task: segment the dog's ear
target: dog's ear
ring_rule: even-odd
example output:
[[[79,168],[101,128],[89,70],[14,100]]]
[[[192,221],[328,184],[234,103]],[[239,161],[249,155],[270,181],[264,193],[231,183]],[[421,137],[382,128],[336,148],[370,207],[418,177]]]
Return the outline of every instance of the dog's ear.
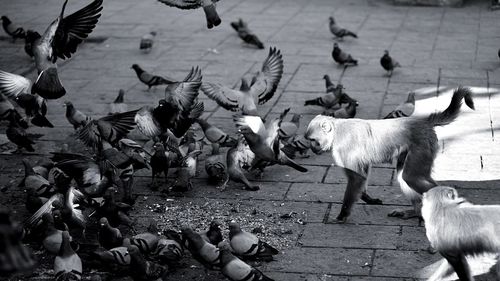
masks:
[[[321,125],[321,128],[323,132],[328,133],[332,131],[333,129],[331,122],[324,120],[326,121],[322,121],[320,127]]]

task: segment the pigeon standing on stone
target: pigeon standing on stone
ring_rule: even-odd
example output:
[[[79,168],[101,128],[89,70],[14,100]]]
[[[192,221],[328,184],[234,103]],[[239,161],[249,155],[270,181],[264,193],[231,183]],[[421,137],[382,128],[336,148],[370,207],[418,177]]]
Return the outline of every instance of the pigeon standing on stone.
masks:
[[[384,50],[384,55],[381,57],[380,62],[381,66],[387,71],[388,71],[388,75],[391,76],[393,72],[396,67],[401,67],[401,65],[389,55],[389,51],[388,50]]]
[[[28,124],[21,115],[15,108],[14,106],[7,97],[0,92],[0,121],[3,120],[7,120],[7,122],[12,114],[16,120],[21,127],[25,129],[29,128],[28,127]]]
[[[190,9],[196,9],[202,7],[204,11],[206,16],[207,28],[210,29],[221,24],[221,20],[217,12],[215,3],[220,0],[158,0],[161,2],[169,6],[174,7],[185,10]]]
[[[75,108],[75,106],[70,101],[66,101],[65,100],[64,105],[66,108],[65,116],[68,121],[74,128],[76,130],[84,126],[92,119],[86,115],[79,110]]]
[[[229,280],[236,281],[246,280],[251,281],[275,281],[267,276],[257,269],[251,266],[233,255],[229,249],[221,249],[220,252],[221,267],[221,271]]]
[[[128,106],[124,101],[124,97],[125,91],[122,89],[120,89],[118,94],[115,100],[111,103],[110,104],[110,110],[109,114],[114,114],[126,112],[128,110]]]
[[[399,105],[392,111],[386,116],[383,118],[386,119],[396,118],[403,117],[408,117],[412,115],[415,109],[415,93],[411,91],[408,95],[407,100],[403,103]]]
[[[255,158],[255,154],[251,150],[244,140],[240,140],[237,146],[232,148],[227,151],[226,160],[227,168],[227,172],[230,179],[239,183],[244,183],[244,190],[256,191],[261,188],[257,185],[253,186],[248,180],[245,175],[243,171],[243,167],[249,167]]]
[[[21,27],[15,26],[10,19],[6,16],[1,16],[2,24],[4,30],[7,34],[13,38],[13,40],[25,38],[26,34],[25,30]]]
[[[341,65],[357,65],[358,61],[356,60],[349,54],[340,49],[340,48],[337,43],[334,43],[334,45],[332,53],[332,57],[334,60],[336,62]]]
[[[325,88],[327,93],[329,92],[333,92],[336,88],[335,86],[332,82],[330,76],[327,74],[326,73],[323,77],[323,78],[325,81]]]
[[[347,104],[347,106],[339,108],[340,109],[328,109],[324,112],[321,114],[337,118],[347,119],[348,118],[353,118],[356,114],[356,107],[358,106],[357,102],[353,101]]]
[[[209,123],[208,122],[207,120],[203,119],[196,119],[197,123],[199,124],[202,129],[204,133],[206,138],[212,143],[216,143],[224,147],[233,147],[237,142],[237,140],[230,136],[226,133],[217,127]]]
[[[249,232],[242,230],[239,224],[232,220],[229,224],[229,235],[230,245],[232,249],[235,254],[244,258],[262,258],[268,260],[279,253],[279,251],[265,242],[260,240],[257,236]]]
[[[226,166],[224,157],[220,154],[219,147],[219,143],[212,143],[212,151],[211,155],[206,158],[205,163],[205,170],[208,176],[208,181],[217,184],[222,184],[222,187],[218,187],[223,190],[226,183],[227,183],[228,179]]]
[[[28,134],[21,126],[15,116],[11,115],[10,118],[8,127],[6,131],[6,135],[9,140],[13,143],[17,145],[18,151],[23,148],[30,152],[34,152],[35,150],[32,146],[36,143],[31,139],[42,136],[40,135],[36,135]]]
[[[154,153],[151,157],[150,162],[152,174],[150,186],[155,189],[157,185],[157,179],[163,172],[165,185],[168,181],[167,178],[171,160],[169,156],[170,152],[166,152],[162,143],[157,142],[153,146]]]
[[[60,250],[54,261],[54,268],[55,280],[81,280],[82,276],[82,262],[80,258],[77,254],[73,249],[70,243],[70,239],[71,237],[68,231],[62,231],[62,242]]]
[[[155,31],[152,31],[142,37],[140,43],[140,50],[145,53],[150,53],[153,47],[154,41],[154,39],[157,34]]]
[[[231,22],[231,26],[235,29],[238,34],[239,37],[245,42],[251,45],[253,45],[260,49],[264,49],[264,45],[259,39],[248,27],[247,23],[245,23],[241,18],[236,22]]]
[[[332,34],[336,37],[342,39],[346,36],[350,36],[356,38],[358,38],[356,34],[348,30],[337,25],[335,20],[333,17],[329,17],[329,28]]]

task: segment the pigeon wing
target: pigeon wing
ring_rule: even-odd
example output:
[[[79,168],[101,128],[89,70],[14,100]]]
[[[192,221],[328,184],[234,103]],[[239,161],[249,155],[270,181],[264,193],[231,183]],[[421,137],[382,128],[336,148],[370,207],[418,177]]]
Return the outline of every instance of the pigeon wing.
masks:
[[[175,7],[181,9],[195,9],[200,7],[200,1],[196,0],[157,0],[160,2],[168,6]]]
[[[251,88],[252,89],[252,93],[258,95],[259,104],[263,104],[272,98],[281,79],[283,72],[283,59],[280,50],[275,48],[271,48],[268,56],[264,62],[261,71],[258,75]]]
[[[9,98],[14,99],[21,94],[25,94],[30,93],[32,84],[30,80],[20,75],[15,74],[3,71],[0,70],[0,92]]]
[[[202,92],[219,105],[228,110],[233,111],[237,111],[240,107],[239,101],[242,97],[241,92],[234,90],[222,85],[208,82],[209,83],[203,83],[201,87]]]

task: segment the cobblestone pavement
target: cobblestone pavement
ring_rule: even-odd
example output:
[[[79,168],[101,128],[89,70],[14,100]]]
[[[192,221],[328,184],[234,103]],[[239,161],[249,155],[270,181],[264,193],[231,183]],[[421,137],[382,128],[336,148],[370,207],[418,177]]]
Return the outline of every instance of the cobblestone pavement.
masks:
[[[228,23],[242,17],[268,46],[276,46],[282,51],[285,64],[283,77],[274,97],[260,109],[266,117],[276,116],[287,107],[303,115],[303,127],[319,112],[319,108],[302,106],[304,100],[324,93],[323,74],[329,74],[335,82],[343,82],[347,93],[359,101],[358,118],[380,118],[405,99],[409,90],[430,88],[417,96],[416,114],[423,114],[444,108],[449,103],[450,91],[435,92],[438,87],[470,86],[479,87],[482,92],[475,95],[476,111],[466,109],[454,124],[438,129],[441,147],[434,169],[434,177],[441,182],[457,186],[460,193],[476,203],[500,203],[500,151],[499,140],[500,96],[495,88],[500,88],[500,61],[497,53],[500,46],[500,11],[489,11],[489,1],[468,1],[463,8],[446,8],[393,6],[390,1],[322,0],[252,1],[222,0],[217,7],[223,21],[219,27],[207,31],[202,10],[184,11],[170,8],[156,1],[105,0],[102,17],[87,43],[83,44],[72,59],[59,63],[61,78],[68,92],[63,99],[49,102],[48,118],[56,125],[54,129],[31,128],[30,132],[45,134],[36,144],[37,155],[24,155],[35,160],[70,141],[72,129],[64,117],[63,100],[71,100],[79,110],[95,117],[107,114],[108,106],[121,88],[126,90],[125,99],[131,109],[154,104],[163,94],[162,87],[147,93],[130,68],[134,62],[153,72],[181,78],[195,65],[202,67],[203,80],[236,85],[241,77],[257,71],[267,54],[267,50],[257,50],[242,43]],[[307,174],[301,174],[284,167],[269,167],[260,182],[261,190],[257,192],[242,191],[239,185],[231,183],[223,193],[206,183],[202,163],[197,167],[201,172],[194,188],[182,197],[163,197],[150,192],[145,186],[149,179],[148,171],[138,174],[135,190],[140,196],[133,213],[140,223],[147,218],[162,219],[165,215],[150,211],[154,202],[170,206],[166,212],[185,212],[174,207],[181,205],[202,210],[210,217],[247,219],[275,231],[266,235],[280,242],[281,254],[272,262],[260,265],[261,270],[278,280],[405,280],[413,278],[416,270],[438,260],[440,256],[428,254],[424,228],[418,226],[416,221],[403,221],[386,216],[391,209],[409,205],[399,190],[392,164],[373,167],[368,192],[383,199],[383,206],[356,205],[353,215],[345,226],[333,222],[339,210],[345,187],[345,179],[340,170],[331,166],[328,154],[298,160],[310,170]],[[58,15],[62,1],[0,0],[2,13],[23,26],[41,31]],[[1,186],[7,186],[0,195],[0,204],[11,207],[19,218],[26,216],[23,193],[15,187],[23,174],[21,156],[0,155]],[[330,57],[333,41],[326,24],[332,14],[341,25],[358,33],[359,39],[348,38],[339,44],[359,60],[359,66],[347,68],[337,66]],[[25,55],[21,40],[14,43],[2,34],[0,45],[0,69],[35,77],[31,60]],[[229,132],[236,133],[230,114],[201,93],[210,122]],[[222,280],[224,276],[213,272],[207,273],[193,260],[173,275],[172,280]],[[378,62],[385,48],[403,65],[389,78]],[[146,55],[138,51],[139,38],[152,29],[158,32],[153,52]],[[73,11],[89,1],[70,1],[66,11]],[[25,278],[25,280],[49,278],[44,273]],[[295,211],[288,220],[279,216]],[[52,258],[44,257],[48,268]],[[223,204],[231,209],[217,208]],[[485,275],[483,280],[495,280]],[[305,224],[296,223],[300,217]]]

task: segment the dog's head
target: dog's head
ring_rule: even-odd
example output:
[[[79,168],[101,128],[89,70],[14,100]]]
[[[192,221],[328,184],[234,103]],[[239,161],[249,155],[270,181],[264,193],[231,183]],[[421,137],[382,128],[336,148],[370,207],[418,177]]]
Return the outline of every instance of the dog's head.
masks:
[[[334,130],[333,118],[328,116],[318,115],[309,123],[305,136],[305,138],[311,142],[311,149],[314,153],[319,154],[323,152],[331,149],[331,143],[333,138]]]

